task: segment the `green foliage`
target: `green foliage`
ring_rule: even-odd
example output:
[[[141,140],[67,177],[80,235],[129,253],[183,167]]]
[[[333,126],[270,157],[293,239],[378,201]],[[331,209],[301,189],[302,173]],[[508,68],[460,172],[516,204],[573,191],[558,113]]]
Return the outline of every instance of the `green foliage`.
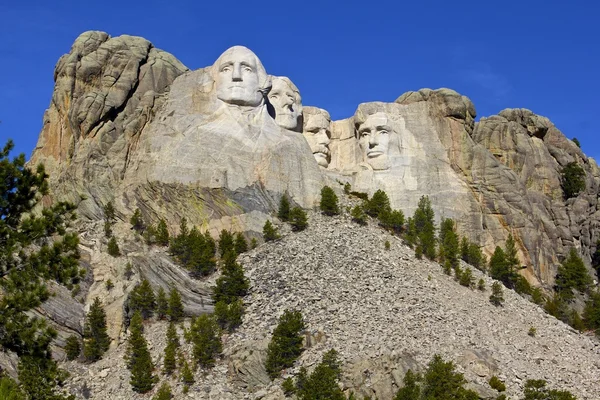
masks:
[[[439,257],[441,262],[447,261],[453,269],[459,265],[459,239],[455,229],[455,224],[453,220],[449,218],[443,218],[440,225],[439,243],[440,241]]]
[[[49,358],[44,359],[34,356],[27,356],[20,357],[18,367],[18,377],[22,388],[26,394],[25,398],[32,400],[75,400],[74,396],[67,396],[55,393],[55,386],[62,386],[67,377],[67,373],[58,368],[56,362]]]
[[[466,268],[461,275],[459,279],[460,286],[461,285],[470,288],[474,286],[474,278],[472,274],[472,272],[470,268]]]
[[[586,186],[585,177],[585,173],[582,167],[575,162],[571,162],[562,168],[561,173],[561,183],[564,194],[565,199],[575,197],[581,192],[585,190]]]
[[[581,317],[578,312],[574,309],[572,309],[569,316],[569,320],[568,323],[571,327],[580,332],[583,332],[585,328],[585,325]]]
[[[478,290],[483,291],[485,291],[485,282],[483,278],[480,278],[477,285]]]
[[[171,400],[172,398],[171,388],[169,384],[165,382],[161,386],[157,392],[152,398],[152,400]]]
[[[257,247],[258,243],[256,238],[252,238],[251,240],[250,247],[251,249],[255,249]]]
[[[409,217],[407,221],[407,227],[406,232],[404,237],[407,245],[412,248],[415,248],[417,243],[417,234],[415,222],[413,218]]]
[[[176,367],[176,352],[180,345],[175,325],[173,322],[170,322],[167,329],[166,336],[167,340],[167,344],[165,348],[163,366],[165,374],[170,375],[175,371]]]
[[[267,242],[275,240],[276,240],[280,238],[278,231],[272,224],[268,219],[264,224],[263,229],[263,237],[266,243]]]
[[[112,226],[116,222],[116,218],[114,206],[111,200],[103,207],[104,217],[104,231],[107,238],[112,236]]]
[[[136,311],[131,320],[131,323],[129,328],[130,332],[126,353],[127,366],[131,373],[130,383],[134,391],[140,393],[145,393],[151,390],[157,379],[153,376],[152,372],[154,368],[146,340],[143,335],[142,317],[140,312]]]
[[[585,292],[592,283],[592,279],[589,275],[582,259],[579,257],[575,248],[571,248],[568,256],[558,268],[557,274],[555,280],[555,290],[566,300],[571,299],[573,296],[572,290],[575,289],[581,292]]]
[[[279,208],[277,217],[282,221],[286,222],[289,220],[290,206],[289,199],[288,201],[287,195],[283,195],[280,200]]]
[[[466,237],[462,237],[460,252],[461,254],[461,259],[465,262],[480,270],[485,270],[485,264],[486,262],[485,257],[477,244],[469,242],[469,241]]]
[[[531,293],[531,298],[532,302],[538,305],[542,305],[545,301],[545,299],[542,290],[539,288],[532,288]]]
[[[344,192],[346,195],[350,195],[351,191],[351,184],[347,182],[346,182],[343,187],[344,191]]]
[[[156,307],[157,317],[161,320],[165,319],[167,315],[168,309],[168,302],[166,294],[163,288],[161,287],[160,287],[157,294],[156,301]]]
[[[423,378],[418,374],[413,373],[413,371],[409,369],[406,373],[403,379],[403,387],[399,390],[393,400],[419,400],[421,397],[421,388],[419,383]]]
[[[204,368],[214,367],[215,359],[222,351],[222,344],[220,336],[220,329],[213,315],[204,314],[194,319],[193,319],[189,329],[186,333],[186,339],[193,344],[193,355],[194,359],[198,365]]]
[[[303,374],[298,381],[299,384],[296,389],[296,394],[299,400],[345,400],[346,398],[339,387],[337,382],[339,378],[341,371],[337,352],[333,349],[323,355],[322,361],[318,364],[310,375]]]
[[[523,391],[525,398],[524,396],[523,400],[576,400],[576,397],[567,391],[551,390],[546,388],[546,380],[527,380]]]
[[[537,330],[534,326],[530,327],[528,331],[528,335],[532,337],[536,337],[535,336],[537,332]]]
[[[385,251],[386,250],[390,250],[390,246],[391,246],[389,241],[387,239],[384,244]]]
[[[247,294],[249,287],[249,280],[245,277],[243,267],[233,259],[228,259],[223,267],[221,276],[217,279],[216,284],[213,290],[213,298],[214,302],[222,301],[228,304],[237,300],[237,298],[245,296]]]
[[[25,393],[21,389],[17,383],[9,377],[0,375],[0,399],[7,400],[26,400]]]
[[[510,288],[513,287],[513,283],[516,276],[513,270],[509,267],[505,251],[501,247],[497,246],[490,260],[489,265],[490,276],[495,279],[499,280],[504,283],[504,285]]]
[[[338,215],[339,211],[338,198],[334,191],[328,186],[324,186],[321,191],[320,209],[322,213],[329,216]]]
[[[419,201],[418,206],[413,216],[412,220],[414,224],[414,233],[416,241],[417,250],[431,260],[435,259],[436,255],[436,242],[434,220],[435,215],[431,206],[431,202],[427,196],[422,196]],[[409,229],[411,228],[409,224]]]
[[[296,388],[293,379],[290,377],[287,378],[282,381],[282,389],[286,397],[290,397],[294,394],[296,393]]]
[[[463,386],[466,382],[462,373],[455,372],[455,366],[451,361],[445,362],[437,353],[430,362],[424,375],[422,395],[421,398],[424,400],[454,400],[458,399],[463,400],[478,399],[478,396],[471,391],[464,388]]]
[[[273,332],[272,338],[268,346],[266,363],[265,364],[267,372],[272,379],[276,378],[280,373],[282,369],[291,367],[302,352],[302,333],[305,328],[304,321],[300,311],[286,309],[283,314],[279,319],[279,323]]]
[[[151,317],[156,307],[156,299],[152,287],[148,280],[144,278],[132,291],[129,296],[129,309],[134,312],[139,311],[143,319],[147,319]]]
[[[108,350],[110,343],[110,339],[107,334],[106,314],[98,297],[96,297],[86,317],[86,321],[84,327],[84,336],[83,355],[87,361],[95,361],[101,358],[104,352]]]
[[[380,226],[387,230],[398,234],[402,232],[404,227],[405,218],[403,212],[400,210],[385,209],[380,212],[378,217]]]
[[[549,299],[547,299],[544,305],[544,308],[547,313],[564,322],[568,324],[569,318],[569,308],[563,296],[556,292],[553,297]]]
[[[366,214],[361,206],[357,205],[351,210],[351,214],[352,220],[360,225],[365,225],[366,223]]]
[[[494,375],[490,378],[489,383],[490,387],[493,389],[497,390],[498,392],[502,392],[506,390],[506,387],[503,381],[498,378],[498,377]]]
[[[575,136],[572,140],[575,145],[577,145],[577,147],[581,148],[581,145],[579,141]]]
[[[107,250],[108,254],[112,256],[113,257],[117,257],[121,255],[121,253],[117,242],[115,237],[113,235],[108,242]]]
[[[181,370],[181,379],[184,385],[184,393],[187,392],[187,388],[193,384],[195,380],[194,379],[194,375],[187,361],[184,358]]]
[[[494,282],[492,285],[492,292],[489,298],[489,300],[493,305],[498,306],[502,306],[502,305],[504,301],[502,285],[498,282]]]
[[[168,246],[169,244],[169,237],[170,239],[169,233],[166,222],[164,219],[160,219],[156,229],[155,232],[155,239],[157,244],[161,246]]]
[[[109,291],[113,289],[114,287],[114,285],[111,279],[108,279],[105,283],[105,287],[107,291]]]
[[[235,237],[234,248],[237,255],[244,253],[248,251],[248,243],[243,234],[244,233],[238,232]]]
[[[304,210],[298,207],[295,207],[290,210],[289,222],[294,232],[305,230],[308,225],[308,221],[307,216]]]
[[[74,335],[72,335],[67,338],[65,345],[65,349],[64,349],[68,360],[73,360],[79,357],[79,356],[81,352],[81,346],[80,341],[78,337]]]
[[[380,189],[373,194],[372,198],[364,203],[364,211],[370,216],[375,218],[379,218],[380,212],[387,211],[391,209],[389,199],[387,195],[384,191]]]
[[[130,220],[130,224],[132,225],[132,230],[133,228],[136,232],[140,233],[144,231],[146,227],[140,209],[136,209]]]
[[[231,252],[235,252],[234,238],[233,234],[226,230],[222,230],[219,237],[218,244],[219,254],[222,259],[226,253]]]
[[[132,266],[130,262],[128,262],[125,267],[124,273],[124,277],[128,280],[134,275],[134,272]]]
[[[517,293],[531,295],[533,290],[532,286],[529,283],[526,279],[526,278],[522,276],[517,274],[516,277],[514,285],[514,289]]]
[[[587,328],[595,331],[597,336],[600,336],[600,292],[596,291],[591,292],[587,301],[586,302],[583,313],[583,318],[586,329]]]
[[[238,299],[229,304],[223,301],[215,302],[214,311],[215,317],[221,329],[227,330],[228,332],[232,332],[241,325],[244,312],[243,303],[241,299]]]
[[[187,269],[192,277],[201,277],[206,276],[213,272],[216,266],[215,257],[216,244],[208,232],[203,235],[194,227],[189,231],[185,218],[180,222],[180,233],[171,242],[169,251],[181,266]],[[223,231],[220,236],[223,241],[221,250],[227,250],[231,251],[233,248],[233,237],[228,231]]]
[[[369,199],[368,194],[363,192],[352,191],[351,190],[350,195],[360,199],[364,201],[368,201]]]
[[[169,294],[168,301],[167,315],[172,322],[179,322],[183,318],[184,314],[184,310],[183,305],[179,291],[175,287],[171,287]]]

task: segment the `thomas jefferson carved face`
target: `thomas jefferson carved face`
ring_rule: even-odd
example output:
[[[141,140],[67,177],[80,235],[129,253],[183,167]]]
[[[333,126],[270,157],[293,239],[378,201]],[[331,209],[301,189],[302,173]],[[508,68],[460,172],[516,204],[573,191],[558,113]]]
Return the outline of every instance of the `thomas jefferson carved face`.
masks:
[[[364,122],[359,125],[357,133],[359,144],[363,153],[364,160],[375,170],[384,170],[390,167],[389,163],[388,152],[390,137],[392,133],[392,129],[389,123],[388,118],[385,113],[379,112],[368,116]]]
[[[275,120],[278,125],[286,129],[299,131],[299,118],[302,112],[302,106],[299,91],[288,78],[282,77],[274,77],[272,81],[272,87],[268,95],[269,101],[273,106],[275,113]]]
[[[304,133],[303,133],[308,143],[319,166],[326,168],[328,167],[330,160],[330,153],[329,146],[331,134],[330,129],[330,119],[324,114],[318,113],[316,114],[305,114]]]
[[[263,94],[260,90],[262,89],[261,85],[265,85],[267,80],[266,72],[260,61],[252,51],[242,46],[234,46],[223,53],[218,59],[213,66],[213,77],[215,81],[217,98],[227,103],[244,106],[260,106],[263,100]]]

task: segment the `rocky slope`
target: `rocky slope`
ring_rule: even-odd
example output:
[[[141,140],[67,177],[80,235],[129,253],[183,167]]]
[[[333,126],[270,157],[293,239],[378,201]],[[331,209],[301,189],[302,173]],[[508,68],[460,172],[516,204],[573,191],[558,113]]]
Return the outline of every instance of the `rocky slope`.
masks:
[[[212,371],[197,371],[196,382],[187,396],[202,399],[281,399],[280,380],[270,383],[263,366],[266,346],[279,317],[287,307],[301,310],[307,324],[306,349],[294,368],[284,373],[284,377],[298,371],[299,366],[313,367],[325,351],[334,348],[339,351],[344,364],[342,387],[364,395],[376,395],[380,400],[391,399],[408,368],[422,369],[435,353],[455,362],[473,387],[486,399],[497,395],[486,383],[493,374],[506,381],[508,394],[517,399],[526,379],[546,379],[551,387],[569,389],[581,399],[595,399],[600,391],[598,382],[600,347],[596,339],[578,333],[568,326],[544,313],[542,309],[511,291],[504,290],[504,307],[495,307],[488,302],[492,280],[474,270],[475,279],[483,277],[488,289],[484,292],[461,286],[436,263],[415,259],[412,251],[397,238],[385,233],[373,222],[364,227],[354,224],[347,215],[330,218],[311,212],[308,230],[298,233],[286,233],[280,241],[264,244],[239,257],[251,282],[251,293],[244,299],[247,309],[242,327],[233,334],[224,336],[224,355]],[[91,391],[91,398],[144,398],[131,392],[122,357],[125,344],[120,344],[107,353],[103,360],[87,366],[72,362],[65,364],[73,376],[68,387],[80,391],[84,382]],[[166,323],[153,321],[146,330],[156,365],[161,365]],[[172,381],[176,393],[181,394],[181,385]],[[534,337],[527,335],[532,326],[538,331]],[[386,239],[392,244],[390,250],[383,250]]]

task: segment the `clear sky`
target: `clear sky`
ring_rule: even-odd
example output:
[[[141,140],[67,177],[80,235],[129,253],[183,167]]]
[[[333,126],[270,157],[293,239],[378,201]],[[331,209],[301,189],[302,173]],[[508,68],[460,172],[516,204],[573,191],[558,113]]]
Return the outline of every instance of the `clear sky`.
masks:
[[[54,65],[60,56],[68,51],[78,35],[87,30],[102,30],[113,36],[127,34],[145,37],[158,48],[170,52],[191,69],[208,66],[228,47],[238,44],[247,46],[257,54],[270,74],[289,76],[300,89],[304,104],[326,108],[335,120],[351,116],[360,102],[393,101],[404,92],[424,88],[449,87],[469,97],[474,102],[479,117],[493,115],[505,108],[526,108],[550,118],[568,138],[578,137],[585,153],[599,160],[600,154],[599,129],[595,121],[600,113],[600,2],[592,0],[546,0],[462,1],[458,0],[330,1],[169,1],[135,0],[111,2],[4,0],[0,7],[0,145],[9,137],[14,139],[17,151],[29,155],[34,147],[52,94]]]

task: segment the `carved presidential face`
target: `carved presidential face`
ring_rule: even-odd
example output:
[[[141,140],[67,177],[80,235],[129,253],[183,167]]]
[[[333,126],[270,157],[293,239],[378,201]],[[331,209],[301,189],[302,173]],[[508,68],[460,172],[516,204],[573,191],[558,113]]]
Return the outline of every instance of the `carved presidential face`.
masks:
[[[269,101],[273,106],[275,113],[275,120],[278,125],[286,129],[292,130],[296,130],[298,127],[299,118],[302,111],[302,107],[298,91],[289,80],[277,77],[272,79],[272,87],[268,95]]]
[[[359,144],[363,153],[364,160],[375,170],[384,170],[389,168],[389,160],[388,153],[390,138],[392,130],[387,117],[385,113],[379,112],[368,116],[366,120],[358,127],[358,136]]]
[[[328,167],[330,160],[330,153],[329,146],[331,134],[330,127],[330,120],[322,114],[314,114],[312,115],[305,115],[304,131],[304,135],[308,143],[319,166],[326,168]]]
[[[248,49],[242,46],[235,46],[225,51],[219,58],[213,67],[213,76],[215,80],[217,98],[227,103],[232,104],[246,106],[258,106],[262,103],[263,95],[259,90],[266,79],[266,74],[262,65],[255,54]]]

